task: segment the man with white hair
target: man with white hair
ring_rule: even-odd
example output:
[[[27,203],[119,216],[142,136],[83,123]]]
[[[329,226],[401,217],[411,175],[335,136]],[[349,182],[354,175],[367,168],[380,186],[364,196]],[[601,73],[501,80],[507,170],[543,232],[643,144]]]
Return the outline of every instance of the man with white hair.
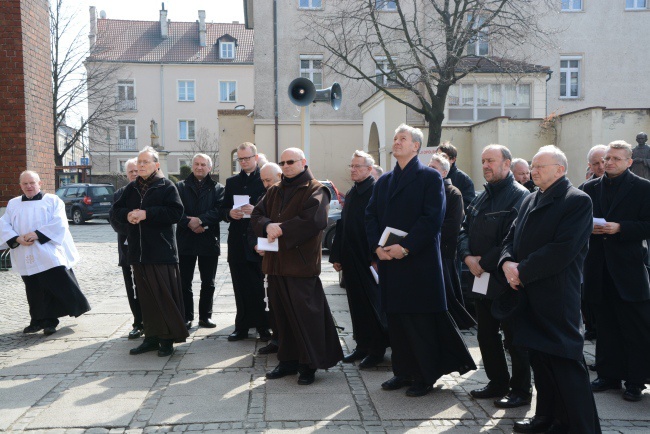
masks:
[[[529,165],[527,161],[521,158],[513,158],[510,169],[516,181],[525,187],[531,192],[535,190],[535,185],[530,176],[530,170]]]
[[[258,202],[253,211],[251,224],[258,237],[266,237],[268,242],[277,244],[278,251],[266,251],[263,259],[262,271],[268,275],[269,289],[268,293],[280,339],[277,356],[279,363],[274,370],[266,374],[266,379],[276,379],[299,373],[298,384],[307,385],[314,383],[316,370],[329,368],[337,364],[343,356],[338,336],[320,278],[321,264],[322,233],[327,224],[330,195],[329,190],[314,178],[306,163],[304,152],[297,148],[289,148],[282,152],[279,164],[283,173],[282,180],[268,189],[265,196]]]
[[[33,333],[44,329],[44,335],[50,335],[56,332],[56,327],[59,323],[58,317],[69,316],[77,317],[91,309],[80,289],[72,268],[79,260],[79,255],[70,234],[63,201],[56,195],[41,192],[41,181],[37,172],[25,170],[18,178],[23,195],[10,200],[4,214],[0,219],[0,245],[10,248],[12,270],[20,274],[24,281],[31,320],[23,333]]]
[[[587,253],[592,225],[592,207],[590,197],[572,186],[566,175],[568,166],[565,154],[556,146],[544,146],[533,158],[531,167],[532,177],[539,190],[524,198],[517,218],[504,240],[499,264],[510,287],[493,304],[492,311],[497,317],[510,322],[513,334],[513,344],[527,349],[534,375],[537,394],[537,405],[534,418],[515,422],[514,431],[526,433],[556,432],[561,433],[600,433],[600,425],[583,355],[584,340],[580,332],[580,287],[583,262]]]

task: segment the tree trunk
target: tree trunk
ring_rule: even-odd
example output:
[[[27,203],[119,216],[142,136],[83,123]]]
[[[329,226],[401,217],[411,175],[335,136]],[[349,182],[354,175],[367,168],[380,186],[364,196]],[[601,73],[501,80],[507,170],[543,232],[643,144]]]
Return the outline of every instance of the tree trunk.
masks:
[[[440,113],[427,116],[425,113],[425,119],[427,120],[429,127],[429,132],[428,136],[427,147],[435,147],[439,145],[441,140],[442,132],[442,123],[444,119],[444,114]]]

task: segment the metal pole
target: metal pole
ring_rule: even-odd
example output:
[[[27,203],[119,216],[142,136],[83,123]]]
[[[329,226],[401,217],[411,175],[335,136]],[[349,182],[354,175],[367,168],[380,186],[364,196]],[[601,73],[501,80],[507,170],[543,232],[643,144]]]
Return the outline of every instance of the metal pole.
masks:
[[[304,142],[303,149],[305,154],[305,158],[310,165],[310,104],[304,107],[305,111],[304,122],[303,129],[304,127]]]

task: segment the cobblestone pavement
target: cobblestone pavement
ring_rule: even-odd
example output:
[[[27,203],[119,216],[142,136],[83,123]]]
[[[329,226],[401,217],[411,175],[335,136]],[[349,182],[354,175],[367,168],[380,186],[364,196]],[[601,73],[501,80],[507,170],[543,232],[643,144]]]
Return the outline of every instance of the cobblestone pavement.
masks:
[[[83,260],[74,270],[93,310],[78,318],[63,318],[58,332],[48,338],[41,334],[25,335],[20,331],[29,321],[22,280],[13,273],[0,272],[0,431],[64,433],[234,432],[278,432],[307,433],[322,431],[396,433],[450,433],[511,432],[513,421],[533,414],[532,409],[499,410],[489,401],[472,400],[468,391],[487,383],[483,369],[462,376],[448,375],[438,380],[434,393],[422,398],[407,398],[402,391],[381,391],[380,384],[391,376],[389,357],[377,369],[362,371],[352,364],[340,364],[328,371],[318,371],[316,382],[310,386],[297,386],[294,376],[268,382],[263,375],[277,364],[275,356],[257,356],[255,350],[265,344],[253,339],[230,343],[225,339],[233,329],[235,305],[227,264],[221,260],[218,270],[214,320],[218,326],[214,329],[192,328],[188,342],[176,346],[174,356],[159,359],[155,352],[131,357],[127,351],[140,343],[126,339],[131,320],[117,258],[115,235],[105,220],[70,228]],[[609,433],[650,432],[650,395],[639,403],[624,402],[616,390],[595,395],[604,431]],[[346,352],[354,348],[345,291],[338,286],[338,277],[324,257],[322,278],[336,323],[346,329],[339,336]],[[477,364],[481,361],[474,331],[465,333],[466,342]],[[593,362],[594,346],[588,342],[585,348],[587,362]]]

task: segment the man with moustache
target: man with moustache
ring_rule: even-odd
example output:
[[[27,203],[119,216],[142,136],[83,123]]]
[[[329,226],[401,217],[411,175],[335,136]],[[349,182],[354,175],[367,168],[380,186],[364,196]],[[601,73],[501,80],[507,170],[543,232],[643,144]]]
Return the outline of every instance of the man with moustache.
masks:
[[[458,330],[447,309],[440,251],[440,233],[445,211],[445,196],[442,178],[438,172],[421,164],[417,156],[423,142],[422,130],[403,124],[396,129],[392,149],[397,162],[393,171],[382,176],[376,183],[366,211],[366,229],[369,247],[377,255],[382,310],[386,313],[392,356],[393,377],[380,385],[385,390],[392,391],[407,386],[406,396],[420,397],[432,392],[434,383],[442,376],[457,371],[462,375],[476,367]],[[398,244],[380,245],[381,236],[387,226],[408,233]]]
[[[514,431],[522,433],[585,433],[596,434],[601,432],[594,399],[589,386],[589,377],[583,357],[584,341],[580,332],[580,281],[592,225],[592,206],[588,196],[572,186],[566,176],[568,166],[566,157],[560,149],[552,145],[542,147],[533,158],[531,168],[532,177],[539,190],[524,199],[517,218],[504,241],[499,264],[509,284],[508,290],[498,299],[494,301],[493,312],[503,314],[499,317],[510,316],[514,335],[513,344],[528,349],[537,392],[537,404],[534,418],[515,422]],[[515,299],[510,308],[502,309],[507,299]]]
[[[314,178],[307,165],[304,152],[297,148],[289,148],[282,152],[279,164],[283,173],[282,180],[268,189],[266,195],[258,202],[253,211],[251,223],[257,236],[266,237],[268,241],[277,243],[279,251],[265,251],[261,270],[268,275],[270,305],[275,309],[274,317],[280,338],[277,356],[279,363],[274,370],[266,374],[266,379],[276,379],[299,373],[298,384],[307,385],[314,383],[316,369],[327,369],[337,364],[343,356],[338,336],[319,276],[321,271],[322,230],[326,228],[330,198],[329,190]]]
[[[621,388],[621,380],[625,381],[625,391],[621,396],[628,401],[638,401],[642,399],[642,391],[650,379],[650,286],[648,268],[646,264],[648,252],[647,240],[650,236],[650,182],[632,173],[629,169],[633,162],[631,146],[622,140],[609,143],[605,158],[605,173],[601,178],[587,182],[584,190],[593,200],[593,217],[604,219],[605,223],[595,221],[584,268],[585,298],[595,306],[598,329],[598,338],[596,346],[596,369],[599,377],[592,383],[592,390],[596,392]]]
[[[266,342],[270,339],[268,316],[265,311],[264,298],[264,288],[260,257],[249,244],[248,237],[248,229],[250,221],[250,216],[254,206],[265,192],[264,184],[260,178],[260,170],[257,164],[258,157],[257,148],[253,143],[245,142],[237,147],[237,160],[241,167],[240,173],[227,179],[224,200],[220,208],[221,217],[224,221],[229,222],[228,247],[228,261],[232,279],[237,311],[235,319],[235,329],[228,337],[228,341],[236,341],[248,338],[250,328],[256,328],[261,341]],[[247,203],[242,206],[234,207],[235,202],[234,195],[241,196],[248,196]]]
[[[131,330],[128,335],[128,339],[136,339],[142,336],[143,330],[142,315],[134,279],[131,267],[128,262],[128,245],[127,241],[128,223],[125,223],[109,220],[113,228],[117,232],[118,244],[118,264],[122,269],[127,295],[128,303],[134,319]],[[131,158],[125,163],[125,167],[128,183],[132,182],[136,180],[138,176],[137,158]],[[123,186],[114,193],[114,203],[118,201],[127,186]]]
[[[389,345],[386,327],[386,319],[379,305],[379,287],[370,269],[374,262],[365,231],[365,211],[371,196],[375,180],[371,174],[374,160],[368,153],[358,150],[353,153],[349,169],[354,186],[346,194],[346,201],[336,228],[336,232],[329,259],[336,271],[342,271],[345,283],[356,349],[342,359],[344,363],[352,363],[357,360],[361,360],[359,367],[365,369],[374,367],[383,361],[386,349]]]
[[[521,158],[513,158],[511,165],[511,171],[516,181],[525,187],[531,192],[535,190],[535,185],[530,176],[530,170],[529,165],[527,161]]]
[[[511,408],[529,405],[531,401],[531,382],[530,367],[527,352],[521,348],[512,344],[512,329],[508,321],[498,321],[491,313],[492,301],[508,288],[508,284],[498,270],[498,262],[501,251],[501,244],[517,214],[523,200],[529,193],[527,189],[516,182],[510,168],[512,157],[509,149],[501,145],[493,144],[485,147],[482,153],[482,164],[484,177],[487,182],[484,186],[485,190],[470,204],[458,239],[459,257],[465,262],[475,279],[486,272],[490,274],[486,294],[477,294],[475,305],[478,328],[477,336],[485,371],[489,381],[488,386],[470,391],[470,395],[477,399],[498,398],[494,403],[498,408]],[[504,350],[504,343],[510,354],[512,363],[512,376],[510,376]],[[504,331],[505,342],[501,339],[500,328]]]

